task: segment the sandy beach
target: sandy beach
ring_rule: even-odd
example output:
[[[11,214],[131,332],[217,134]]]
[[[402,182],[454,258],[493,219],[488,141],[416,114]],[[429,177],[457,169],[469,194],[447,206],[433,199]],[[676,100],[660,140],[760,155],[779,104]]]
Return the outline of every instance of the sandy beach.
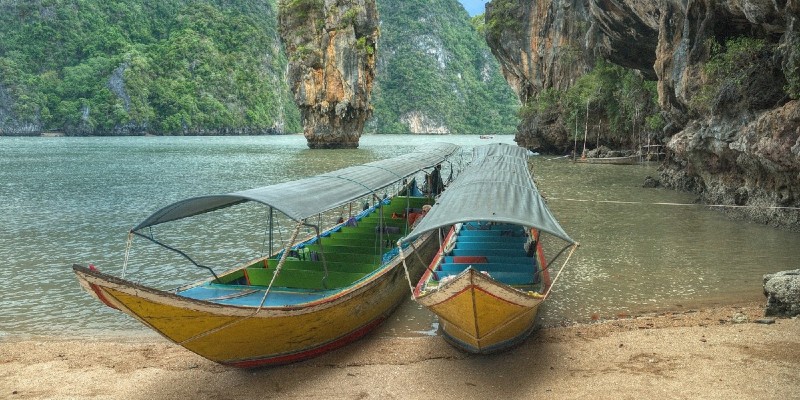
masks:
[[[306,362],[260,370],[239,370],[217,365],[155,336],[144,339],[4,339],[0,344],[0,399],[129,399],[340,398],[346,399],[389,398],[594,398],[787,399],[800,398],[800,319],[778,319],[772,324],[758,323],[764,314],[762,304],[749,304],[628,317],[569,326],[538,329],[524,344],[509,352],[488,356],[469,355],[452,348],[440,337],[389,338],[372,335],[350,346]]]

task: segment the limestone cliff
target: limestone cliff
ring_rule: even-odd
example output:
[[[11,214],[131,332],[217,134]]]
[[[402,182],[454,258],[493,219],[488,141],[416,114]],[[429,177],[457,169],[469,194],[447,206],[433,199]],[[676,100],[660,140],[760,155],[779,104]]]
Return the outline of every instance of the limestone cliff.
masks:
[[[639,70],[643,76],[658,80],[658,97],[667,125],[661,135],[668,148],[667,160],[662,168],[662,182],[669,187],[695,192],[709,203],[744,206],[733,211],[755,220],[774,225],[800,229],[800,194],[800,57],[800,2],[764,0],[651,0],[552,0],[542,1],[494,0],[487,8],[487,24],[498,9],[505,13],[504,25],[488,38],[490,46],[501,61],[505,75],[523,100],[551,87],[569,87],[586,66],[563,53],[566,46],[577,47],[583,61],[599,55],[616,64]],[[728,76],[723,79],[710,65],[715,58],[731,52],[737,38],[751,39],[742,59],[728,59]],[[542,130],[558,125],[555,121],[532,121],[539,127],[519,132],[517,140],[523,147],[542,142],[557,143],[557,139],[544,135]],[[574,29],[585,24],[588,30]]]
[[[375,71],[375,54],[379,30],[378,11],[374,0],[285,0],[280,3],[279,23],[281,37],[290,60],[287,77],[295,96],[295,101],[301,111],[304,134],[310,148],[356,148],[365,123],[372,111],[370,100]]]

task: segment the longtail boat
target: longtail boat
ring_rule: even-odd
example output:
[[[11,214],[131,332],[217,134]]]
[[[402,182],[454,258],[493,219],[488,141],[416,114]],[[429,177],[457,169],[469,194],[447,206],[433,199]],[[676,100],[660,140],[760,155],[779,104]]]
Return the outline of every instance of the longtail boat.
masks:
[[[456,347],[472,353],[490,353],[504,350],[524,340],[532,331],[539,306],[544,302],[557,278],[551,280],[549,266],[569,249],[562,269],[578,245],[562,228],[553,216],[536,188],[527,166],[527,152],[521,147],[499,144],[475,147],[472,162],[446,190],[411,233],[398,241],[398,246],[404,246],[431,232],[447,233],[435,257],[413,290],[413,298],[438,316],[440,329],[445,339]],[[543,243],[544,235],[551,237],[561,250],[550,261],[545,258]]]
[[[130,231],[127,258],[132,238],[142,238],[176,252],[196,266],[208,269],[209,277],[169,290],[162,290],[124,279],[125,265],[122,278],[103,273],[93,266],[74,265],[73,269],[84,289],[106,305],[131,316],[175,343],[210,360],[227,365],[246,368],[290,363],[319,355],[360,338],[379,325],[406,297],[408,285],[394,242],[411,229],[409,222],[412,216],[417,220],[421,206],[434,202],[431,197],[414,196],[417,177],[458,153],[458,146],[440,143],[394,158],[346,168],[317,176],[229,194],[196,197],[174,203],[156,212]],[[273,217],[278,211],[296,225],[288,241],[284,240],[274,253],[255,257],[221,273],[198,262],[183,251],[160,241],[152,233],[153,227],[180,220],[182,224],[192,217],[223,210],[225,218],[246,202],[269,207],[268,227],[273,228]],[[420,256],[417,264],[409,268],[410,275],[419,277],[437,248],[435,235],[421,235],[412,243]],[[328,229],[320,228],[321,215],[335,208],[359,205],[364,199],[371,200],[354,215]],[[267,221],[254,221],[253,228],[261,230]],[[303,227],[312,233],[300,239],[299,234]],[[270,229],[270,244],[274,238]]]

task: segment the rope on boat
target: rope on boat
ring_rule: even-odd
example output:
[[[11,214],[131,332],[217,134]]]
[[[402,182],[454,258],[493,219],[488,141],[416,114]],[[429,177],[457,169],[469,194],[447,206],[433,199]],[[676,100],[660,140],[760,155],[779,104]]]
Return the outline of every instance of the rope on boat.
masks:
[[[648,203],[650,202],[626,201],[604,200],[579,199],[565,198],[555,198],[551,197],[547,200],[553,200],[577,202],[614,204],[637,205],[650,205],[673,206],[679,206],[686,207],[690,206],[703,207],[726,208],[746,208],[772,210],[800,210],[800,207],[776,206],[737,205],[709,204],[687,203],[659,202]]]
[[[262,309],[268,295],[272,287],[275,280],[279,274],[288,256],[289,249],[294,243],[300,231],[304,225],[302,221],[298,223],[297,227],[291,237],[288,245],[284,249],[279,260],[272,278],[259,305],[259,306],[253,314],[247,318],[251,317],[258,313]]]
[[[407,281],[409,285],[411,293],[411,298],[415,300],[414,293],[414,286],[410,278],[410,275],[407,267],[406,260],[401,243],[398,239],[397,245],[398,245],[399,252]],[[416,249],[413,245],[413,243],[411,243],[412,250],[413,248],[416,253]]]
[[[129,231],[126,246],[124,258],[121,278],[125,280],[125,276],[127,267],[129,260],[129,253],[132,246],[133,239],[135,234],[131,231]]]
[[[178,343],[181,345],[204,337],[220,331],[234,325],[242,322],[248,319],[252,318],[260,312],[263,306],[276,278],[280,272],[285,262],[289,252],[289,248],[292,246],[304,224],[303,222],[299,222],[297,227],[292,236],[289,243],[285,248],[277,265],[271,281],[265,292],[257,309],[251,314],[222,325],[186,339]]]
[[[572,248],[564,262],[549,287],[547,291],[542,298],[542,301],[546,300],[555,284],[562,272],[565,267],[572,256],[575,250],[579,247],[579,243],[575,243]]]

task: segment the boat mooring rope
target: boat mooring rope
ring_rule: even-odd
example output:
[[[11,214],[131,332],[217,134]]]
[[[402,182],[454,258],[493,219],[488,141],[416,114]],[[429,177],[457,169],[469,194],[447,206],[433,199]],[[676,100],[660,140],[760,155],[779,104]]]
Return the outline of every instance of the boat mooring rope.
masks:
[[[701,204],[699,203],[684,203],[662,202],[651,202],[629,201],[602,200],[582,199],[562,198],[548,197],[547,200],[578,202],[591,203],[617,204],[632,205],[654,205],[669,206],[692,207],[734,208],[746,208],[772,210],[800,210],[800,207],[768,206],[744,205]]]
[[[401,240],[397,242],[400,258],[401,256],[402,263],[404,270],[410,289],[412,295],[411,296],[412,299],[415,299],[414,292],[414,286],[410,278],[410,275],[407,267],[406,260],[401,243]],[[416,250],[412,242],[411,246],[415,253]]]
[[[129,260],[129,253],[132,246],[132,242],[134,237],[134,234],[131,230],[128,234],[124,258],[122,271],[121,278],[125,280],[126,271]]]
[[[542,298],[542,301],[545,301],[551,292],[551,291],[566,265],[569,261],[575,251],[579,247],[579,243],[575,243],[569,253],[567,257],[553,280],[549,286],[547,291]]]

